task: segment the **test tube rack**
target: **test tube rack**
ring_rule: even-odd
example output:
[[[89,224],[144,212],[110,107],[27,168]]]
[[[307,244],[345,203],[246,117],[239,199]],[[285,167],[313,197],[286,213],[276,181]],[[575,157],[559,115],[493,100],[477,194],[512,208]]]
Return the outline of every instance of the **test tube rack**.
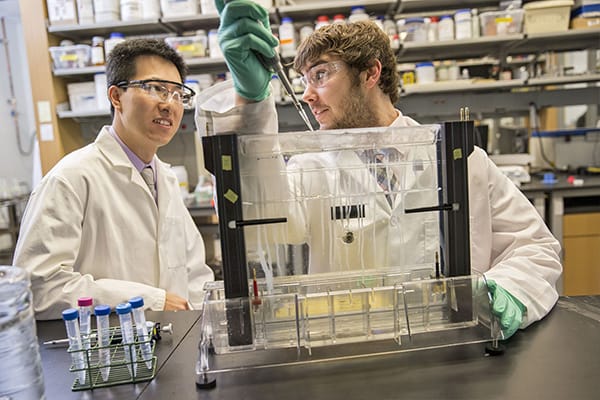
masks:
[[[151,338],[145,342],[138,339],[137,333],[134,333],[135,342],[128,344],[121,343],[121,331],[120,327],[110,327],[110,345],[106,346],[100,346],[97,340],[97,330],[92,330],[90,337],[90,348],[78,350],[68,349],[68,353],[82,353],[85,361],[85,368],[77,368],[73,363],[68,370],[77,376],[78,372],[84,370],[86,374],[85,382],[83,383],[76,377],[73,383],[71,389],[75,391],[90,390],[96,388],[113,386],[122,384],[143,382],[153,379],[155,375],[157,358],[154,354],[155,346],[155,341]],[[152,369],[147,368],[146,363],[149,359],[145,357],[141,350],[141,344],[150,343],[152,351]],[[110,349],[110,363],[107,365],[101,365],[99,357],[99,349]],[[125,353],[128,346],[129,351],[136,354],[136,362],[126,360]],[[110,367],[108,379],[104,382],[101,372],[101,368]],[[133,371],[135,369],[136,373],[132,375],[129,370]]]

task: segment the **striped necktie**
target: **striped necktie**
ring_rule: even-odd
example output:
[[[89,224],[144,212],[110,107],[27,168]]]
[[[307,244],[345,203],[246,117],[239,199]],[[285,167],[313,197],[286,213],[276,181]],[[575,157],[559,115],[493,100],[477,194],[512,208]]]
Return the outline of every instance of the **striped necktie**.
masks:
[[[156,201],[157,194],[155,185],[154,180],[154,174],[153,169],[149,166],[147,166],[142,170],[141,174],[143,179],[147,185],[150,191],[150,192],[155,200]]]
[[[397,188],[397,179],[390,166],[385,154],[380,152],[371,152],[369,161],[371,162],[370,169],[372,173],[375,177],[379,185],[383,190],[386,196],[388,202],[393,208],[394,198],[394,192]]]

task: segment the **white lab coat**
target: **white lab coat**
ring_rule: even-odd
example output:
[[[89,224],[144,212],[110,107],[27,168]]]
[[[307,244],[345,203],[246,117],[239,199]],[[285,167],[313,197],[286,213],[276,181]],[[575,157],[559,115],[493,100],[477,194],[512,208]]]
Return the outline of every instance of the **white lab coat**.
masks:
[[[560,246],[527,198],[499,170],[481,149],[476,147],[468,160],[471,251],[471,267],[473,271],[485,274],[488,279],[492,279],[520,300],[528,309],[522,325],[524,327],[544,317],[557,301],[556,283],[562,271],[560,260]],[[230,83],[225,82],[202,93],[197,100],[196,122],[201,135],[206,127],[216,133],[232,131],[239,133],[276,132],[277,128],[276,112],[272,98],[262,102],[239,107],[233,107],[233,90]],[[318,240],[311,240],[311,257],[314,245],[318,249],[327,240],[318,234],[322,221],[322,210],[299,210],[299,219],[294,228],[305,228]],[[395,229],[392,223],[386,223],[384,229],[377,230],[371,241],[375,243],[384,243],[390,246],[400,232],[391,232]],[[384,201],[379,201],[378,215],[392,222],[398,211],[398,201],[393,209]],[[419,124],[400,113],[392,126],[413,126]],[[415,239],[422,242],[431,228],[433,236],[438,234],[437,227],[423,227],[416,230],[422,236]],[[412,245],[417,253],[433,254],[425,242],[421,245]],[[313,160],[302,159],[302,163],[312,163],[323,165],[328,160],[317,157]],[[316,263],[329,266],[330,259],[317,260],[311,259],[311,266]],[[403,220],[399,227],[414,229],[414,224]],[[325,244],[319,254],[326,254],[330,244]],[[297,167],[292,157],[287,167]],[[382,252],[373,251],[374,256],[381,256]],[[421,255],[415,254],[413,261],[418,260]],[[260,123],[257,127],[253,122],[258,119]],[[333,250],[340,254],[344,251]],[[366,180],[374,180],[372,176]]]
[[[164,310],[166,290],[189,300],[194,307],[201,307],[203,282],[214,279],[213,272],[205,263],[204,243],[180,196],[179,184],[168,165],[155,158],[158,194],[158,207],[139,173],[105,126],[94,142],[65,156],[44,178],[32,193],[22,220],[19,240],[15,251],[14,264],[30,271],[36,319],[58,319],[64,309],[76,306],[78,297],[91,296],[96,304],[107,304],[112,307],[135,296],[143,296],[146,309]]]

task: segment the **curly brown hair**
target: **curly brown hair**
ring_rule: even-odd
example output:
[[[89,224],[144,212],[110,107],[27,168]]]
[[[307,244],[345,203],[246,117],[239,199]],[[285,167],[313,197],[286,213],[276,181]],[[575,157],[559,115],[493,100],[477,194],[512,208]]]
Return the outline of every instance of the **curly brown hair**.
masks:
[[[322,56],[326,54],[340,59],[353,68],[361,72],[372,66],[373,60],[377,59],[382,63],[382,68],[379,86],[389,97],[393,105],[399,100],[399,78],[396,69],[396,59],[390,44],[389,37],[374,23],[370,21],[360,21],[346,24],[333,24],[322,27],[314,32],[299,45],[293,66],[296,71],[300,72],[302,68],[317,61]]]

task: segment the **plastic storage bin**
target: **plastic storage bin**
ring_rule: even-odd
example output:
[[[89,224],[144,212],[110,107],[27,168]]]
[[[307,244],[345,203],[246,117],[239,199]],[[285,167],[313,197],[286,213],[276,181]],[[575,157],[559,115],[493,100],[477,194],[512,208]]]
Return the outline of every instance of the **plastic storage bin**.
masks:
[[[480,14],[481,34],[483,36],[491,36],[513,34],[521,33],[522,29],[524,10],[521,9],[496,11],[485,12]]]
[[[208,39],[206,34],[202,35],[177,37],[167,37],[164,39],[167,44],[174,49],[184,58],[191,58],[206,57],[207,55]]]
[[[539,1],[528,3],[524,5],[525,15],[525,33],[531,34],[532,33],[559,32],[568,30],[570,18],[570,10],[574,3],[572,0],[552,0],[548,1]]]
[[[72,83],[67,85],[67,89],[69,97],[69,103],[72,112],[89,112],[98,110],[98,104],[96,96],[96,87],[95,82]]]
[[[83,45],[62,46],[55,46],[49,48],[53,62],[54,69],[81,68],[90,65],[91,51],[91,46],[87,45]]]

